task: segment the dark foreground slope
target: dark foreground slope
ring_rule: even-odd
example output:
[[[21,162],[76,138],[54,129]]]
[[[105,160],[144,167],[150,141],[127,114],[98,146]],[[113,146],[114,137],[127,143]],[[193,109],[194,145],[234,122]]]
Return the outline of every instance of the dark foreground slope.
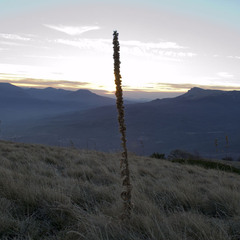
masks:
[[[67,240],[83,239],[94,240],[102,239],[117,240],[157,240],[217,240],[235,240],[240,239],[240,175],[217,170],[207,170],[199,167],[182,165],[164,160],[141,157],[130,155],[129,159],[132,176],[134,208],[131,221],[125,225],[120,223],[118,218],[121,212],[119,169],[119,162],[120,154],[108,154],[99,152],[35,145],[5,142],[0,141],[0,239],[4,239]]]
[[[208,90],[194,88],[185,94],[175,98],[169,99],[159,99],[145,103],[126,105],[127,144],[130,150],[139,154],[148,155],[154,152],[158,152],[167,154],[174,149],[181,149],[193,152],[197,152],[201,155],[221,158],[227,155],[238,159],[240,155],[240,92],[236,91],[229,92]],[[108,106],[85,111],[61,115],[55,118],[47,119],[34,127],[21,132],[16,140],[26,142],[45,143],[55,145],[69,145],[72,141],[77,147],[109,151],[118,149],[119,143],[119,136],[117,122],[117,113],[114,106]],[[226,140],[227,135],[228,143]]]

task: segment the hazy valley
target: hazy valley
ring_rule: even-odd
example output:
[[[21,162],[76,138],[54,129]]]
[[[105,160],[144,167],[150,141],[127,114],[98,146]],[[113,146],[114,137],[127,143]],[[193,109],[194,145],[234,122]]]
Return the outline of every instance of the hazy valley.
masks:
[[[158,152],[168,154],[171,150],[180,149],[206,156],[221,158],[229,154],[236,159],[240,156],[240,129],[239,125],[240,117],[239,107],[240,103],[240,92],[236,91],[227,92],[214,90],[206,90],[194,88],[187,93],[175,98],[159,99],[143,103],[125,103],[128,147],[130,151],[143,155],[148,155],[154,152]],[[70,91],[50,88],[44,89],[23,89],[7,84],[0,84],[0,90],[1,138],[23,142],[47,144],[61,146],[69,146],[73,145],[78,148],[108,151],[114,151],[119,149],[119,137],[117,122],[117,116],[114,99],[104,97],[94,94],[87,90]]]

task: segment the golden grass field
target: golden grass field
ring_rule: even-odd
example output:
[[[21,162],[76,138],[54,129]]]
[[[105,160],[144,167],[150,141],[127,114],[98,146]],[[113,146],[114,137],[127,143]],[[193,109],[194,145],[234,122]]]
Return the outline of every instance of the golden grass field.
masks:
[[[53,147],[38,145],[15,143],[0,141],[0,239],[69,240],[81,239],[94,240],[156,240],[236,240],[240,239],[240,175],[219,170],[210,170],[197,166],[184,165],[168,161],[129,154],[129,160],[133,189],[132,193],[133,211],[131,221],[123,224],[118,218],[121,214],[122,202],[120,198],[121,189],[121,183],[119,165],[120,153],[106,153],[68,148]]]

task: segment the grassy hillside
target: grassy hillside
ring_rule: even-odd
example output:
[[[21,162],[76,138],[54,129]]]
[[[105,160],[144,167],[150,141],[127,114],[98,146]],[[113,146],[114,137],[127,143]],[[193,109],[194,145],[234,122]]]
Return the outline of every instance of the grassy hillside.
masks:
[[[129,160],[132,173],[134,211],[130,223],[124,225],[118,220],[121,213],[121,201],[119,196],[121,191],[119,173],[119,161],[120,155],[81,150],[14,143],[0,141],[0,239],[31,239],[57,240],[61,239],[116,240],[146,239],[153,240],[178,240],[182,239],[201,240],[211,240],[240,239],[240,175],[236,173],[230,173],[222,170],[206,169],[202,167],[170,162],[166,160],[155,159],[130,155]]]

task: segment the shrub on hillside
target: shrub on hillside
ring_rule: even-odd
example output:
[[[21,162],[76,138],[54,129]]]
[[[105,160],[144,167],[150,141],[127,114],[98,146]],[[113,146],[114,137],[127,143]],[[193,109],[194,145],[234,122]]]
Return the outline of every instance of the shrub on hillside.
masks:
[[[202,160],[190,159],[173,159],[172,162],[176,162],[184,164],[195,165],[197,165],[203,167],[207,169],[214,169],[222,171],[235,173],[240,174],[240,169],[234,167],[229,165],[217,162],[201,159]]]
[[[200,159],[199,155],[195,155],[185,151],[183,150],[177,149],[172,151],[171,151],[168,157],[169,160],[180,159],[186,159],[184,160],[191,159]]]
[[[234,159],[230,156],[226,156],[222,158],[222,160],[229,161],[233,161]]]
[[[149,156],[152,158],[163,159],[165,159],[165,154],[156,152],[155,152]]]

